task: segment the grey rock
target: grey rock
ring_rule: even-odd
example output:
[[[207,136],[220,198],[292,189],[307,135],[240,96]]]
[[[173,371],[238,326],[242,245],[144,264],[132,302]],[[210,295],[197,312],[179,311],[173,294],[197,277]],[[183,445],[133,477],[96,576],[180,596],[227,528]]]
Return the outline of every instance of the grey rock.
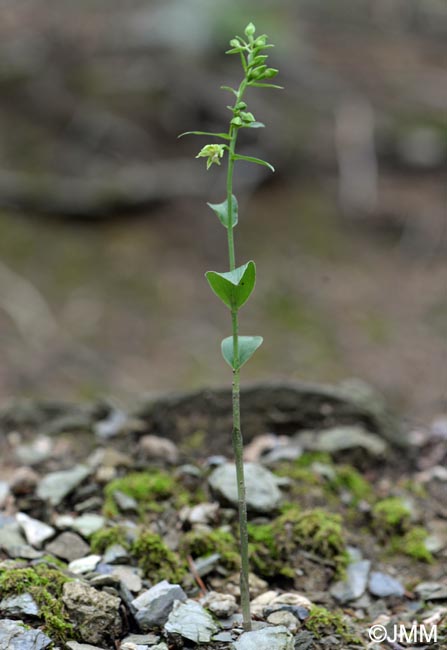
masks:
[[[183,603],[176,601],[172,610],[164,627],[165,632],[169,634],[177,634],[195,643],[209,643],[213,635],[217,633],[219,629],[210,614],[198,603],[192,600],[187,600]]]
[[[170,650],[165,642],[162,642],[158,644],[150,647],[150,650]]]
[[[8,619],[0,620],[0,650],[43,650],[49,646],[52,642],[50,638],[45,635],[41,630],[27,629],[21,622]]]
[[[136,611],[135,617],[142,631],[147,631],[154,627],[161,627],[165,624],[176,600],[182,602],[187,599],[186,595],[183,590],[179,585],[170,584],[168,581],[164,580],[143,593],[139,597],[132,601],[132,605]]]
[[[152,646],[156,644],[160,641],[160,636],[153,633],[147,634],[131,634],[125,637],[122,641],[122,643],[132,643],[138,645],[147,645]]]
[[[77,532],[84,537],[88,538],[96,532],[103,528],[105,524],[105,518],[100,515],[92,513],[87,513],[74,519],[73,523],[70,525],[71,529]]]
[[[202,577],[212,572],[218,565],[221,558],[221,554],[215,553],[214,554],[207,556],[195,559],[194,563],[197,573]]]
[[[4,507],[5,504],[10,491],[8,483],[4,481],[0,481],[0,509]]]
[[[53,472],[46,475],[40,482],[36,489],[37,496],[43,500],[47,500],[51,505],[56,506],[60,504],[63,500],[91,474],[92,469],[85,465],[79,464],[68,470]]]
[[[125,565],[120,566],[114,566],[112,571],[111,577],[118,580],[119,584],[127,588],[131,592],[138,593],[142,588],[142,580],[139,574],[138,575],[138,570],[133,567]]]
[[[234,644],[234,650],[294,650],[294,638],[290,631],[284,626],[266,627],[260,630],[243,633]]]
[[[23,594],[11,596],[3,599],[0,603],[0,612],[7,617],[16,618],[39,618],[39,608],[32,596],[28,593],[23,593]]]
[[[50,458],[53,444],[51,438],[43,435],[38,435],[31,443],[19,445],[15,448],[14,452],[16,457],[22,465],[31,466],[37,465]]]
[[[23,559],[32,560],[41,558],[44,554],[44,551],[39,551],[30,546],[26,544],[22,544],[15,546],[8,546],[7,552],[10,558],[19,559]]]
[[[434,582],[423,582],[418,584],[415,588],[415,592],[424,600],[447,600],[447,584],[445,584]]]
[[[103,499],[98,496],[93,496],[88,498],[81,502],[75,503],[74,508],[75,512],[79,513],[88,512],[99,510],[101,510],[103,503]]]
[[[119,544],[114,544],[109,547],[106,550],[103,557],[103,562],[110,564],[118,564],[128,561],[129,557],[127,550]]]
[[[201,604],[219,618],[228,618],[237,611],[237,607],[235,595],[227,594],[211,591],[201,600]]]
[[[103,650],[101,649],[100,647],[99,649],[97,645],[91,645],[88,643],[79,643],[76,641],[68,641],[66,644],[67,648],[70,648],[70,650]]]
[[[267,469],[258,464],[252,463],[244,463],[247,501],[247,507],[253,511],[265,513],[270,512],[276,509],[281,499],[281,493],[278,487],[276,477]],[[237,506],[238,501],[236,475],[236,470],[233,463],[225,463],[214,470],[209,478],[209,483],[212,490],[221,501]]]
[[[43,543],[55,535],[56,533],[55,529],[48,525],[36,519],[30,517],[24,513],[19,512],[16,516],[17,521],[21,527],[25,535],[27,541],[30,545],[38,548],[42,546]]]
[[[132,497],[124,493],[119,490],[117,490],[113,493],[113,497],[120,510],[123,512],[138,512],[138,504],[136,500]]]
[[[9,549],[24,546],[26,543],[19,526],[15,519],[9,519],[9,518],[0,523],[0,548],[2,548],[9,553]]]
[[[401,597],[405,594],[405,589],[399,581],[389,575],[379,572],[372,572],[369,579],[368,588],[371,594],[380,598],[384,598],[392,596]]]
[[[322,451],[332,453],[358,448],[363,449],[368,452],[371,456],[381,456],[385,453],[387,446],[385,440],[376,434],[366,431],[362,426],[340,426],[324,430],[319,432],[311,431],[304,431],[298,434],[294,439],[306,450]]]
[[[139,456],[142,456],[146,460],[158,459],[174,465],[178,463],[179,457],[179,452],[177,447],[173,441],[167,438],[153,435],[146,435],[140,438],[138,448]]]
[[[105,440],[112,438],[126,432],[128,428],[129,416],[124,412],[116,409],[111,411],[107,417],[97,422],[94,426],[95,435],[99,438]]]
[[[292,612],[285,609],[281,609],[271,613],[267,618],[267,622],[275,626],[283,626],[290,630],[292,633],[296,633],[299,627],[299,623],[297,618]]]
[[[101,559],[101,556],[97,555],[90,555],[85,557],[74,560],[69,564],[68,568],[72,573],[77,574],[82,574],[94,571]]]
[[[111,643],[120,635],[122,628],[122,623],[119,612],[120,599],[107,593],[99,591],[80,581],[75,581],[64,584],[62,599],[69,615],[70,620],[74,625],[81,641],[101,645]]]
[[[341,603],[345,603],[359,598],[365,591],[367,584],[369,571],[371,564],[369,560],[359,560],[348,565],[346,573],[346,580],[338,582],[331,588],[330,592],[333,597]]]
[[[224,631],[213,636],[213,641],[217,642],[230,643],[232,642],[233,638],[233,637],[231,633],[232,632]]]
[[[58,536],[58,537],[48,544],[46,545],[45,550],[59,558],[69,562],[84,557],[89,554],[90,548],[80,536],[72,532],[64,532]]]

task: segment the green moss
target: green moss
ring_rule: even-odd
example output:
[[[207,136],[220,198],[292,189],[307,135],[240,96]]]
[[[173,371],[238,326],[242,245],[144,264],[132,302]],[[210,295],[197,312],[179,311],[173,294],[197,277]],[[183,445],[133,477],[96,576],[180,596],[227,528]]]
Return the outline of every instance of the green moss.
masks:
[[[273,524],[264,524],[258,525],[249,523],[248,526],[250,560],[253,571],[257,574],[265,578],[270,578],[281,575],[287,578],[293,578],[294,572],[287,562],[282,553],[282,549],[278,546],[276,536],[276,531]]]
[[[402,553],[417,560],[429,563],[433,562],[433,555],[427,548],[425,543],[429,533],[423,527],[413,527],[402,536],[396,536],[391,539],[390,544],[390,548],[393,552]]]
[[[374,528],[379,534],[379,536],[386,537],[396,534],[401,534],[407,530],[411,519],[411,513],[407,505],[399,497],[388,497],[376,503],[373,508],[372,513]]]
[[[331,457],[327,452],[313,451],[309,451],[303,453],[294,463],[296,467],[309,467],[315,462],[319,462],[325,464],[331,465],[332,461]]]
[[[251,563],[254,571],[264,577],[269,578],[280,575],[286,577],[293,578],[294,574],[292,567],[294,557],[301,549],[312,553],[332,563],[337,574],[342,576],[348,561],[348,557],[340,517],[320,509],[302,511],[295,507],[290,506],[284,513],[268,524],[257,525],[248,524]]]
[[[75,638],[75,632],[65,612],[62,600],[63,585],[71,579],[58,570],[41,563],[29,568],[0,570],[0,592],[3,597],[28,593],[32,596],[38,605],[43,622],[43,629],[54,642],[63,644],[69,638]]]
[[[93,534],[90,540],[91,552],[97,554],[102,554],[109,547],[115,544],[118,544],[128,550],[130,547],[125,528],[121,526],[113,526],[113,527],[101,529]]]
[[[274,528],[276,539],[286,553],[298,545],[300,547],[334,563],[337,573],[342,574],[348,562],[348,556],[342,526],[342,520],[339,515],[330,513],[320,508],[304,511],[290,510],[282,515],[275,521]]]
[[[371,499],[373,492],[371,485],[355,468],[349,465],[343,465],[335,467],[335,477],[327,482],[330,490],[338,493],[341,491],[346,490],[351,493],[355,503],[361,500],[367,500]]]
[[[155,583],[165,580],[175,583],[180,582],[186,573],[186,568],[180,559],[178,555],[168,548],[160,536],[150,531],[145,531],[132,544],[130,550],[131,556],[135,559],[147,578]]]
[[[198,531],[191,531],[185,534],[182,539],[180,545],[180,551],[185,558],[189,555],[193,558],[205,557],[214,553],[219,553],[221,557],[221,565],[226,569],[230,571],[234,571],[240,568],[240,555],[237,542],[232,533],[222,530],[215,530],[210,532]]]
[[[308,617],[303,621],[303,626],[313,634],[318,639],[325,636],[336,635],[340,636],[345,643],[361,644],[360,639],[353,634],[343,616],[340,612],[329,612],[326,608],[312,604]]]
[[[105,500],[103,510],[105,515],[111,517],[117,516],[119,513],[117,505],[113,496],[115,492],[119,491],[134,499],[137,503],[140,510],[140,514],[150,511],[157,512],[161,510],[160,502],[169,498],[174,494],[176,487],[176,481],[168,474],[158,470],[154,470],[150,472],[132,472],[123,477],[119,478],[113,480],[105,486],[104,491]]]

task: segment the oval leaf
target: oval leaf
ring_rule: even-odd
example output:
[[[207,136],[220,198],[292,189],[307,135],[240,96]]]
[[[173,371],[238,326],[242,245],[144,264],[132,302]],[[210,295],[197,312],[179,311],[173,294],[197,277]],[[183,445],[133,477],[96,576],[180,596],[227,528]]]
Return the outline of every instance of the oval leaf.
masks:
[[[234,364],[234,360],[233,337],[231,336],[224,339],[221,344],[222,355],[226,362],[234,369],[241,368],[251,357],[258,348],[259,348],[263,341],[263,337],[259,336],[238,336],[238,352],[239,362],[237,368]]]
[[[219,204],[215,204],[207,203],[207,204],[215,213],[221,222],[224,227],[228,228],[229,226],[228,203],[227,199],[225,201]],[[238,203],[236,197],[232,194],[232,227],[236,226],[238,222]]]
[[[222,273],[212,271],[208,271],[205,275],[211,288],[218,297],[231,309],[239,309],[248,299],[255,285],[256,277],[256,267],[254,261],[249,262],[237,268],[233,271]]]
[[[269,163],[268,162],[258,158],[247,156],[242,155],[238,154],[234,154],[233,157],[234,160],[242,160],[264,166],[268,167],[271,171],[275,171],[274,167]]]

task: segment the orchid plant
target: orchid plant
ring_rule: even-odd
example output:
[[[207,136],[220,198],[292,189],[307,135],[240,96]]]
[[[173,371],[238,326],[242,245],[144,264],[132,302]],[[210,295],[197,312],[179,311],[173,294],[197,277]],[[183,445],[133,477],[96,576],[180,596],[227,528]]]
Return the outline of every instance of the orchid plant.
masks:
[[[236,148],[239,131],[245,128],[251,129],[264,127],[247,108],[247,104],[244,100],[246,90],[251,87],[260,88],[282,88],[270,82],[277,74],[278,70],[267,65],[267,49],[273,47],[265,34],[257,36],[254,24],[249,22],[242,37],[237,36],[230,41],[231,48],[226,53],[240,56],[243,76],[238,88],[221,86],[235,97],[234,104],[228,107],[231,113],[228,131],[221,133],[194,131],[183,133],[180,137],[187,135],[208,136],[225,142],[205,145],[196,157],[206,159],[207,171],[213,164],[220,165],[224,159],[227,165],[226,198],[221,204],[208,204],[227,231],[229,263],[229,272],[208,271],[205,275],[212,290],[231,311],[232,335],[224,339],[221,344],[222,355],[233,371],[232,396],[233,418],[232,440],[235,458],[238,499],[241,562],[241,605],[245,631],[251,630],[246,492],[245,488],[243,454],[243,442],[240,419],[240,370],[264,341],[261,336],[239,336],[239,311],[251,295],[256,282],[256,267],[253,260],[236,267],[234,229],[238,222],[238,202],[233,193],[233,180],[236,161],[244,161],[265,166],[274,171],[272,165],[264,160],[249,156],[238,154]]]

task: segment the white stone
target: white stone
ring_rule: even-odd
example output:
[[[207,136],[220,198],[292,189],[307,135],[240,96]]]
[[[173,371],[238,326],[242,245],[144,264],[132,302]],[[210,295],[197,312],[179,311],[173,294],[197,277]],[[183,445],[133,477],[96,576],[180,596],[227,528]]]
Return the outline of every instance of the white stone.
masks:
[[[32,518],[25,514],[19,512],[16,516],[16,520],[20,525],[25,535],[27,542],[32,546],[40,548],[44,542],[54,536],[56,533],[55,529],[48,525],[38,520]]]
[[[76,560],[69,563],[68,568],[69,571],[75,574],[80,574],[87,573],[94,570],[100,561],[102,556],[96,555],[90,555]]]

